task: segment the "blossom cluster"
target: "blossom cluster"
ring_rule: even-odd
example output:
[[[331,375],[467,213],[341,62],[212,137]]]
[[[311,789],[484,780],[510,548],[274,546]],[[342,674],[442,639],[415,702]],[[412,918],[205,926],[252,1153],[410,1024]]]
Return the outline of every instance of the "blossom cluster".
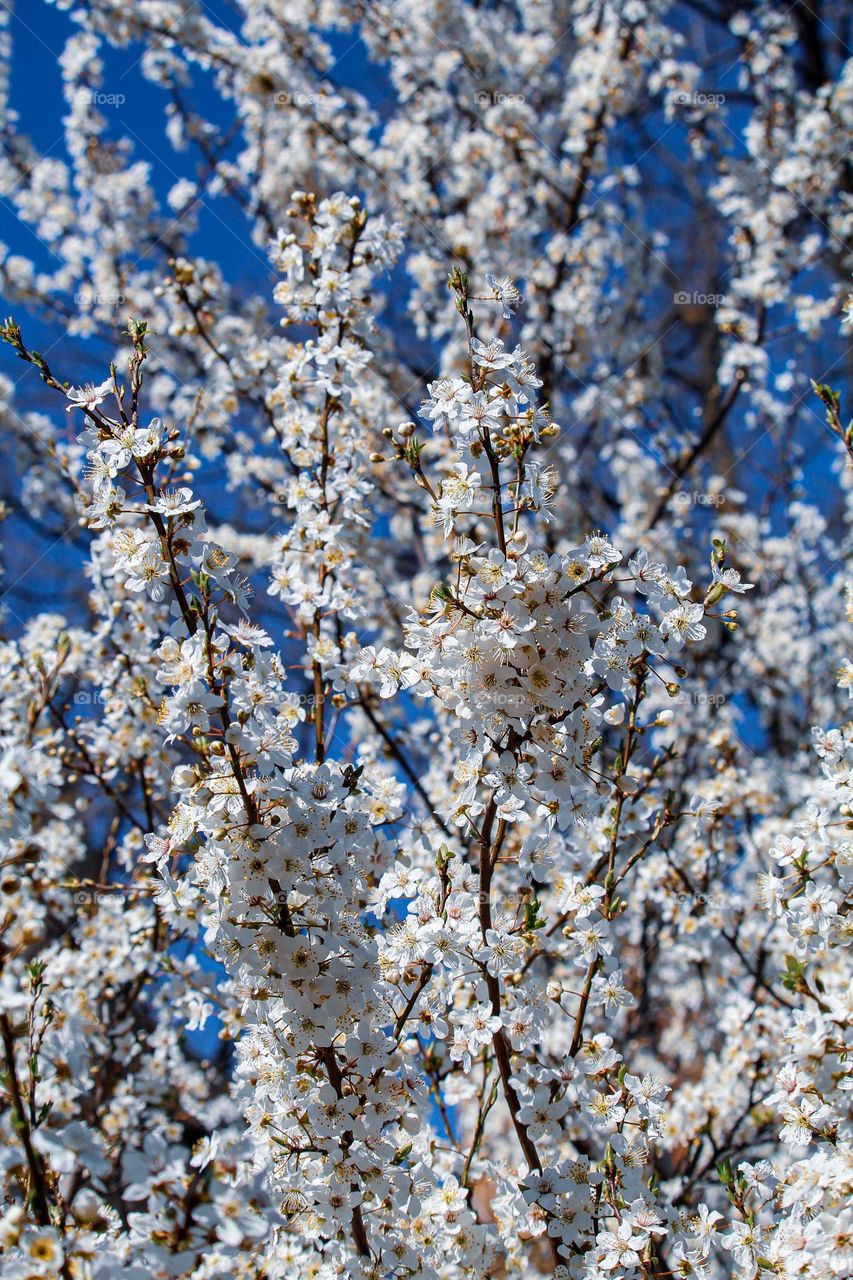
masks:
[[[4,336],[85,419],[84,513],[94,537],[97,572],[139,618],[145,649],[132,687],[154,712],[152,750],[173,809],[120,864],[152,902],[154,954],[138,953],[137,997],[161,967],[175,975],[193,1027],[203,1027],[215,1008],[211,983],[194,984],[192,963],[175,964],[168,945],[202,946],[222,967],[214,994],[237,1055],[229,1095],[245,1124],[223,1156],[217,1129],[184,1157],[183,1169],[225,1165],[235,1199],[216,1241],[219,1253],[278,1275],[310,1267],[313,1254],[354,1274],[434,1274],[518,1266],[532,1241],[549,1265],[582,1275],[647,1265],[654,1254],[706,1259],[716,1211],[704,1207],[700,1240],[653,1188],[672,1084],[640,1058],[634,1070],[613,1039],[636,1001],[625,967],[634,929],[625,895],[666,831],[700,808],[677,809],[662,791],[672,710],[684,648],[706,638],[706,616],[724,630],[737,624],[713,606],[748,589],[715,540],[706,593],[640,549],[627,561],[603,532],[590,533],[581,545],[547,552],[541,458],[558,431],[535,393],[541,382],[524,351],[477,338],[467,274],[450,276],[468,336],[467,373],[432,384],[420,414],[435,432],[449,431],[451,458],[437,465],[412,422],[383,434],[394,456],[372,452],[358,425],[360,364],[336,358],[348,334],[358,335],[369,266],[393,252],[394,229],[366,217],[357,201],[295,196],[294,231],[272,247],[287,277],[278,298],[316,313],[323,333],[334,332],[333,381],[318,377],[314,337],[289,351],[282,451],[293,471],[293,521],[270,577],[301,630],[314,697],[311,748],[295,736],[304,716],[269,633],[250,620],[249,589],[231,555],[209,534],[201,503],[176,467],[187,459],[179,433],[144,414],[147,327],[131,321],[126,384],[115,366],[102,384],[65,388],[10,321]],[[426,604],[400,622],[400,648],[362,644],[327,621],[349,613],[346,574],[358,557],[350,535],[377,469],[405,466],[446,542]],[[23,1120],[45,1231],[31,1238],[17,1209],[6,1225],[14,1259],[42,1249],[76,1268],[93,1245],[67,1222],[63,1168],[34,1142],[52,1110],[34,1112],[55,1009],[42,960],[28,971],[32,1114]],[[218,1204],[212,1183],[173,1228],[174,1196],[147,1201],[145,1261],[170,1274],[170,1259],[200,1250]],[[440,803],[432,773],[420,783],[382,710],[398,694],[450,727]],[[104,1236],[95,1256],[134,1271],[134,1242],[98,1195],[112,1150],[73,1189],[92,1189]],[[328,711],[344,718],[344,759],[334,758]],[[373,749],[367,723],[391,751],[396,770]],[[493,1186],[488,1219],[477,1208],[477,1187]],[[433,1098],[447,1135],[440,1145],[429,1115]],[[46,675],[36,723],[57,692]],[[510,1127],[486,1125],[494,1106],[505,1108]],[[18,1071],[12,1023],[8,1023],[10,1080]],[[186,1274],[214,1276],[208,1257]],[[88,741],[94,728],[81,722],[73,740]]]
[[[29,319],[2,324],[2,339],[44,384],[0,374],[0,419],[9,492],[0,660],[0,1265],[3,1280],[386,1280],[556,1276],[560,1280],[838,1280],[853,1269],[851,910],[853,903],[853,669],[849,656],[853,430],[842,418],[836,321],[853,266],[845,155],[853,102],[841,20],[766,0],[731,16],[689,3],[348,4],[242,0],[233,23],[182,0],[86,0],[62,55],[64,155],[45,153],[16,126],[0,137],[0,190],[22,223],[51,249],[47,263],[0,245],[0,288]],[[130,93],[163,94],[168,164],[144,153]],[[350,88],[337,63],[348,41],[382,72],[375,94]],[[8,105],[16,27],[0,5],[0,102]],[[41,315],[66,329],[41,356],[29,342]],[[203,215],[221,212],[234,257],[217,253]],[[230,128],[204,119],[194,89],[203,80]],[[115,57],[142,55],[116,96]]]

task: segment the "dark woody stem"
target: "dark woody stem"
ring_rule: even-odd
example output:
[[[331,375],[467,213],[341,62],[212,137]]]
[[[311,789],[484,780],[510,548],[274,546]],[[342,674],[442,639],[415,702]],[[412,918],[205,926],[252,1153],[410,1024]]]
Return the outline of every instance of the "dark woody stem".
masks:
[[[8,1015],[4,1013],[0,1015],[0,1035],[2,1039],[6,1064],[6,1075],[12,1103],[12,1126],[20,1136],[25,1155],[29,1174],[28,1199],[39,1224],[45,1226],[50,1225],[50,1213],[47,1188],[47,1176],[41,1157],[33,1145],[30,1126],[27,1116],[27,1110],[18,1079],[15,1056],[15,1038]]]

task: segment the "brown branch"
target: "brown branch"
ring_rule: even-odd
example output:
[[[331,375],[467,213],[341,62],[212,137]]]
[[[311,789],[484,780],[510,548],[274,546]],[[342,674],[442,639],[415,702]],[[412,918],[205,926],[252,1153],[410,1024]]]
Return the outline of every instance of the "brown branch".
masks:
[[[3,1012],[0,1016],[0,1028],[7,1067],[7,1074],[13,1109],[12,1121],[13,1129],[20,1135],[29,1171],[27,1197],[41,1226],[50,1225],[50,1213],[47,1190],[47,1175],[41,1158],[33,1145],[25,1105],[17,1075],[14,1034],[7,1014]]]

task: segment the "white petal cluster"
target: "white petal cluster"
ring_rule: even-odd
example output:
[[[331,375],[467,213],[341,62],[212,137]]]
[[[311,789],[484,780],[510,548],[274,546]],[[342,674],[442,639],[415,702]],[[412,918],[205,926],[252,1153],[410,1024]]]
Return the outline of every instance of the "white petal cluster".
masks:
[[[841,1280],[853,1273],[853,925],[853,697],[850,434],[837,321],[853,268],[849,159],[853,74],[841,6],[664,4],[656,0],[465,2],[86,0],[57,59],[65,112],[48,141],[18,113],[26,6],[0,5],[0,192],[10,213],[0,246],[0,291],[28,320],[2,324],[2,338],[43,382],[0,371],[5,581],[0,626],[0,1269],[2,1280],[531,1280]]]

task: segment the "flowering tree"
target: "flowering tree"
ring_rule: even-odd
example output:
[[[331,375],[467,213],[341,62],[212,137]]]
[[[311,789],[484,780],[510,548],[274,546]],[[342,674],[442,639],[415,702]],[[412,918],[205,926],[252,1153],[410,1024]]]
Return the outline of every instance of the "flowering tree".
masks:
[[[853,1268],[851,924],[853,897],[853,726],[845,724],[853,598],[847,575],[853,436],[835,387],[846,359],[837,317],[852,266],[849,139],[853,61],[844,62],[845,17],[782,4],[594,3],[307,5],[241,0],[238,30],[200,4],[87,0],[64,50],[66,160],[41,155],[22,129],[3,134],[0,181],[19,218],[52,246],[50,264],[3,248],[0,283],[17,316],[1,326],[10,355],[0,401],[12,533],[0,660],[0,1128],[3,1133],[1,1247],[3,1280],[463,1277],[845,1277]],[[162,201],[114,55],[142,48],[136,73],[165,94],[170,188]],[[263,292],[207,250],[203,214],[227,205],[241,244],[270,267]],[[341,32],[387,80],[388,100],[337,83]],[[63,580],[33,604],[18,587],[63,525]],[[665,187],[676,175],[691,226]],[[52,314],[45,355],[32,342]]]

